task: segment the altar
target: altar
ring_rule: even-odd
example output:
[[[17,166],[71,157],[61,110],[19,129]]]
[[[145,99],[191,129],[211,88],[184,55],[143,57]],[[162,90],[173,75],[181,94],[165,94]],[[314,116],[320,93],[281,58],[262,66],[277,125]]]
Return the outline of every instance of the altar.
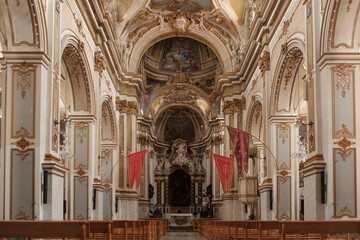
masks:
[[[174,213],[172,214],[168,214],[169,222],[170,225],[173,226],[191,226],[192,224],[193,214],[189,213]]]

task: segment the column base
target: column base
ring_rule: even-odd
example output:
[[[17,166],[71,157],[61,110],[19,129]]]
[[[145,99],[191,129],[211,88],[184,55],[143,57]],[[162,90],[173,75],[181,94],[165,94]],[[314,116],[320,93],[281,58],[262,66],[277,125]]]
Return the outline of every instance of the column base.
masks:
[[[138,220],[139,218],[139,203],[137,193],[136,191],[126,190],[116,190],[116,195],[118,198],[118,212],[119,220]]]
[[[63,210],[64,198],[64,180],[67,170],[62,164],[59,158],[49,154],[46,154],[45,161],[42,165],[43,170],[48,172],[47,187],[47,203],[42,204],[43,208],[43,213],[42,220],[63,220],[64,216]],[[41,201],[44,202],[44,195]]]
[[[321,174],[325,169],[326,164],[324,161],[322,154],[318,154],[306,160],[304,164],[299,170],[302,175],[303,173],[304,181],[304,220],[324,220],[325,216],[325,204],[321,204]]]

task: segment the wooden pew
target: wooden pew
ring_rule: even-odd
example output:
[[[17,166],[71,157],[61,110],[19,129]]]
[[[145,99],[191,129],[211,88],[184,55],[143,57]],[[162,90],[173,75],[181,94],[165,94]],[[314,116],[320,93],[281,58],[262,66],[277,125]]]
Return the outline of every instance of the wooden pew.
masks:
[[[111,237],[113,233],[113,222],[111,221],[90,221],[88,222],[87,233],[87,238],[96,239],[104,239],[111,240]]]
[[[349,233],[360,233],[360,221],[291,221],[287,222],[281,222],[281,240],[288,239],[288,235],[294,234],[294,239],[300,239],[303,237],[299,235],[305,235],[305,238],[308,238],[307,234],[314,234],[319,236],[318,240],[319,239],[329,239],[328,235],[333,234],[344,233],[348,236],[344,239],[349,239]],[[341,239],[339,238],[332,238],[335,239]]]
[[[81,239],[85,240],[89,239],[110,240],[136,240],[140,239],[145,240],[155,240],[160,238],[166,231],[166,222],[157,220],[153,221],[143,220],[145,221],[34,221],[28,220],[30,221],[0,221],[0,239],[13,238],[58,238]]]
[[[3,238],[65,238],[72,238],[87,239],[87,234],[88,222],[84,221],[34,221],[29,220],[25,221],[0,221],[0,237]]]

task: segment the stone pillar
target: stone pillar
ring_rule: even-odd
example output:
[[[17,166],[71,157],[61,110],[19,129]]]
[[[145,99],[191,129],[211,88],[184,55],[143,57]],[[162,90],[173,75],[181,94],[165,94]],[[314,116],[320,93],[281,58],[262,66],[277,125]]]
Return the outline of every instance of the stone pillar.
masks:
[[[5,52],[3,56],[2,64],[3,68],[3,83],[2,90],[4,95],[2,104],[4,109],[2,119],[2,127],[1,158],[0,170],[2,178],[1,199],[2,217],[6,220],[27,219],[43,219],[42,197],[42,191],[41,184],[42,174],[41,165],[44,160],[45,154],[50,152],[51,142],[47,136],[51,136],[51,113],[46,110],[50,108],[49,100],[52,94],[50,93],[51,85],[48,80],[49,73],[48,70],[49,59],[44,53],[38,52],[29,54],[14,52]],[[62,213],[53,212],[58,219]],[[25,59],[20,64],[18,59]]]
[[[259,187],[260,195],[260,219],[263,220],[273,220],[272,215],[273,210],[275,205],[274,204],[274,199],[273,195],[274,195],[272,180],[270,179],[265,179]]]
[[[138,121],[137,126],[138,124],[137,145],[137,150],[140,151],[144,150],[148,150],[148,151],[145,157],[141,178],[140,183],[140,187],[137,189],[139,197],[139,219],[145,219],[149,218],[150,205],[149,196],[149,183],[150,185],[149,176],[149,165],[152,153],[152,151],[149,147],[149,140],[148,133],[149,129],[148,128],[150,123],[142,116],[140,114],[138,117]]]
[[[245,216],[243,204],[240,202],[238,192],[238,169],[236,159],[233,150],[234,147],[232,143],[228,132],[226,128],[224,128],[225,142],[225,155],[230,158],[234,159],[233,178],[232,177],[231,193],[223,195],[223,209],[225,213],[222,220],[244,220],[244,216]],[[235,98],[231,100],[224,100],[224,107],[223,111],[225,115],[225,125],[240,129],[243,129],[243,111],[245,108],[246,102],[244,97],[240,98]]]
[[[63,165],[60,159],[50,154],[45,155],[44,163],[42,163],[43,175],[43,204],[44,212],[43,219],[59,220],[63,220],[64,217],[63,214],[64,194],[63,191],[58,191],[64,188],[65,174],[67,170]],[[44,202],[44,197],[47,198],[47,203]],[[45,171],[47,171],[47,183],[45,175],[46,175]],[[46,197],[44,196],[46,192]]]
[[[331,90],[327,88],[320,89],[319,68],[314,64],[320,56],[316,56],[319,52],[314,50],[315,44],[320,41],[320,36],[316,32],[321,33],[320,28],[316,26],[321,26],[322,18],[319,13],[321,9],[318,1],[308,0],[304,2],[306,10],[306,50],[307,54],[306,58],[307,70],[306,89],[308,105],[308,111],[307,122],[310,123],[307,128],[308,136],[308,158],[303,166],[300,170],[304,175],[304,220],[324,220],[324,204],[321,204],[319,200],[320,188],[320,173],[325,167],[322,146],[328,143],[323,134],[322,137],[322,129],[326,129],[326,123],[329,115],[326,114],[322,109],[321,97],[314,97],[317,96],[327,95]],[[331,86],[330,82],[325,81],[327,86]],[[325,147],[323,151],[327,152],[327,147]],[[326,120],[322,118],[326,115]],[[331,99],[325,100],[331,102]]]
[[[128,161],[127,157],[128,155],[137,151],[136,141],[137,125],[136,121],[137,117],[136,116],[138,109],[138,103],[135,101],[129,101],[125,99],[117,98],[116,101],[117,111],[121,112],[120,113],[119,126],[119,150],[120,154],[119,161],[119,189],[115,192],[119,199],[120,213],[120,219],[127,220],[134,220],[138,219],[138,198],[136,190],[136,185],[135,183],[133,189],[129,189]]]
[[[324,219],[325,215],[324,214],[324,208],[321,202],[321,172],[325,171],[325,167],[326,165],[322,156],[323,155],[317,155],[313,157],[308,159],[307,160],[304,165],[299,171],[304,175],[304,220],[308,221],[313,220],[317,220]]]

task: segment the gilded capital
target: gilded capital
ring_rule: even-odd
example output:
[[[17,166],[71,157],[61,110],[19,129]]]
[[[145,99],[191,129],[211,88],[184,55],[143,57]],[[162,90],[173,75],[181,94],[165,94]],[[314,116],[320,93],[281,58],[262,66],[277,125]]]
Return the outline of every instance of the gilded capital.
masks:
[[[243,112],[241,111],[245,110],[246,106],[246,99],[244,96],[239,99],[234,99],[234,112]]]
[[[138,103],[135,101],[129,101],[127,104],[127,114],[129,115],[133,115],[138,113]]]
[[[234,102],[232,101],[226,100],[228,101],[224,101],[223,112],[225,114],[233,114],[234,112]]]
[[[116,110],[120,112],[121,113],[126,113],[127,111],[128,102],[125,100],[120,100],[120,98],[117,98],[116,101]]]

